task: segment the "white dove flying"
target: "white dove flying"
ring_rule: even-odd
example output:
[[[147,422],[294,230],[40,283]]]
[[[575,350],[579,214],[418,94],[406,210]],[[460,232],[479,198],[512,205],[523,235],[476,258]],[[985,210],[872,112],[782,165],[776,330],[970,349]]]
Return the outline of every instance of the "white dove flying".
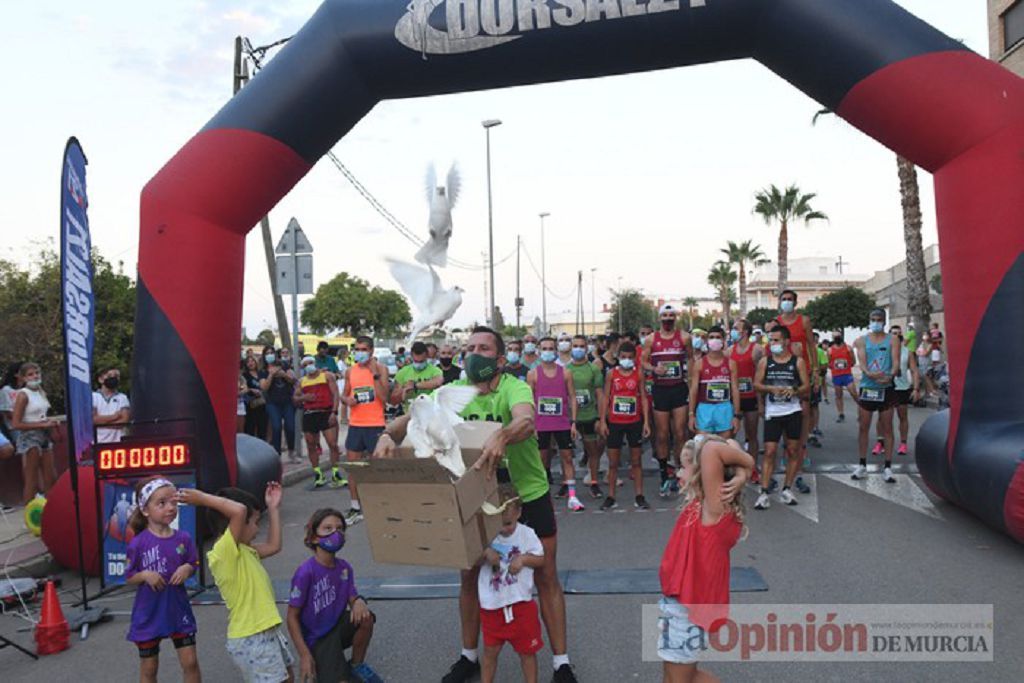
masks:
[[[443,267],[447,266],[447,253],[452,230],[451,210],[455,207],[459,194],[461,183],[457,167],[453,164],[448,173],[445,186],[438,186],[435,169],[432,164],[428,169],[426,182],[427,197],[430,210],[428,226],[429,238],[416,254],[415,259],[423,264]]]
[[[453,316],[462,303],[463,289],[457,286],[445,290],[432,266],[426,268],[386,257],[392,275],[406,295],[411,299],[418,311],[413,320],[411,334],[405,346],[410,346],[418,335],[432,326],[441,325]]]
[[[458,438],[453,427],[465,421],[458,415],[473,399],[477,394],[476,386],[446,385],[439,388],[432,395],[424,394],[414,399],[410,405],[410,419],[407,426],[407,439],[414,449],[414,453],[417,458],[433,457],[444,467],[456,477],[461,477],[466,471]]]

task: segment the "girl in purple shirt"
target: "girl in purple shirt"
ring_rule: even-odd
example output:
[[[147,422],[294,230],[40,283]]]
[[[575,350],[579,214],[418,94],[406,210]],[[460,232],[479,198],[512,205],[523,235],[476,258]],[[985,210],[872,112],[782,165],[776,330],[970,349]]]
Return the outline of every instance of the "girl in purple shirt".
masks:
[[[195,647],[196,623],[184,584],[197,568],[197,553],[193,540],[187,533],[170,527],[177,516],[177,493],[173,484],[165,478],[153,477],[138,483],[136,490],[137,505],[129,520],[129,527],[135,534],[127,549],[126,584],[139,586],[132,609],[130,628],[126,638],[137,645],[140,658],[140,681],[157,682],[160,640],[170,638],[174,644],[186,683],[198,683],[201,679]]]
[[[369,611],[365,599],[358,595],[351,564],[335,556],[344,545],[347,525],[341,512],[326,507],[315,511],[306,526],[305,545],[313,551],[313,556],[300,565],[293,575],[287,613],[288,629],[300,658],[300,681],[332,682],[352,680],[367,683],[382,683],[382,679],[364,661],[374,627],[375,615]],[[345,650],[352,647],[351,664],[345,659]]]

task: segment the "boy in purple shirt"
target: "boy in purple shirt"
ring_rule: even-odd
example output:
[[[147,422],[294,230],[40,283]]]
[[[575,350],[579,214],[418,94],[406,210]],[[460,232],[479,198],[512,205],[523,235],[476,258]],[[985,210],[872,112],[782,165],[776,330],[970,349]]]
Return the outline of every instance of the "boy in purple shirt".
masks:
[[[382,683],[382,679],[364,661],[373,630],[375,615],[369,611],[365,600],[357,593],[352,567],[344,560],[334,557],[344,545],[346,525],[342,513],[333,509],[325,508],[316,511],[306,525],[305,543],[315,554],[298,567],[292,579],[287,618],[288,629],[300,658],[300,680],[330,681],[353,680],[368,683]],[[346,660],[344,652],[350,646],[352,650],[351,663]]]

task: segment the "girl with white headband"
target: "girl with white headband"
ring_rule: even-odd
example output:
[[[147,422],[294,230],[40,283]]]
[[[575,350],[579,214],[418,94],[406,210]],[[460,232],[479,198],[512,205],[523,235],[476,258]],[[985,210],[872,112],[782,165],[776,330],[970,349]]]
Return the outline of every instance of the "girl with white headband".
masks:
[[[170,637],[176,650],[185,683],[195,683],[201,680],[195,645],[196,623],[184,584],[197,568],[198,556],[193,540],[188,533],[171,527],[177,516],[177,492],[172,482],[162,477],[152,477],[138,483],[136,487],[137,506],[130,517],[129,526],[134,535],[127,548],[126,584],[139,586],[132,609],[128,640],[135,643],[140,654],[140,681],[157,681],[160,641]]]

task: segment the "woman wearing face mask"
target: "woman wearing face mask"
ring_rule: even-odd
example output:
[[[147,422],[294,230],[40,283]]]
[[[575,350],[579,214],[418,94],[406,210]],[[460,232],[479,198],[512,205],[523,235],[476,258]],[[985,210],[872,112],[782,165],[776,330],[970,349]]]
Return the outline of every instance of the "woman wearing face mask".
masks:
[[[18,390],[23,386],[19,373],[22,363],[18,362],[9,365],[3,379],[0,391],[0,415],[3,421],[2,427],[5,435],[12,443],[16,443],[16,433],[12,426],[13,409]]]
[[[12,418],[12,426],[17,431],[16,452],[23,457],[23,474],[24,478],[23,503],[27,505],[37,493],[46,494],[54,484],[57,478],[52,447],[52,435],[59,422],[46,417],[51,405],[43,388],[40,368],[36,363],[28,362],[21,365],[19,375],[24,385],[18,392],[15,400]]]
[[[292,369],[284,369],[271,348],[271,353],[263,355],[266,362],[265,369],[259,373],[260,389],[265,396],[266,410],[270,424],[270,442],[277,452],[281,454],[281,438],[283,429],[287,446],[287,455],[290,462],[298,462],[298,457],[295,451],[295,411],[292,399],[296,377]]]
[[[260,383],[260,369],[259,360],[254,356],[246,358],[243,362],[242,379],[245,385],[244,396],[246,404],[246,411],[244,427],[244,433],[262,439],[266,439],[267,427],[267,414],[266,403]]]

